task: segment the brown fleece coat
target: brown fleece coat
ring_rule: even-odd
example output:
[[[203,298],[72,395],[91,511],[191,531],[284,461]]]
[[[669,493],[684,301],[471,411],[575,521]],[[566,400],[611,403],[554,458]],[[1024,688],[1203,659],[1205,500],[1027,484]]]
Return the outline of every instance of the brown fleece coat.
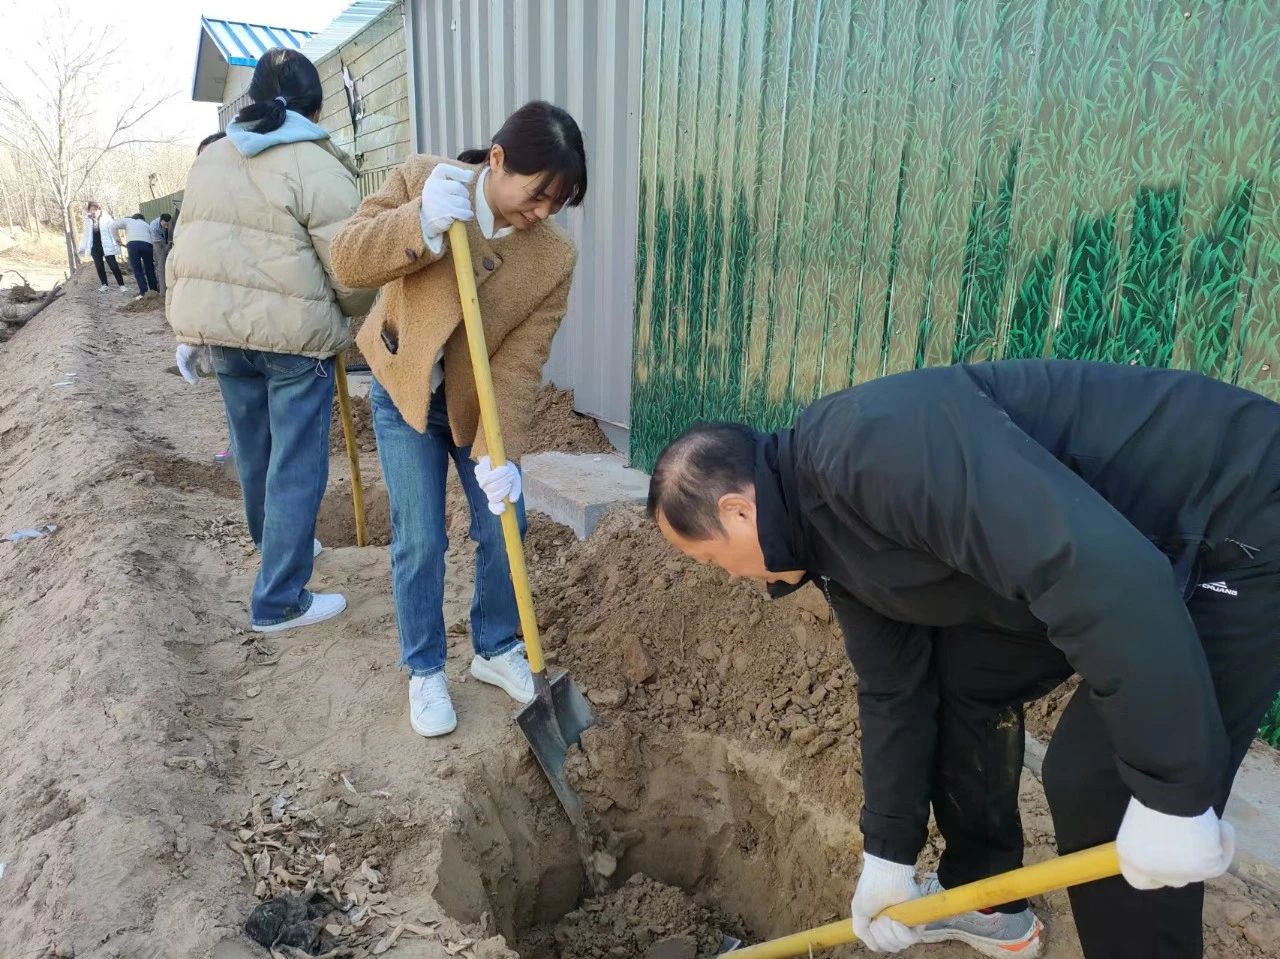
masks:
[[[445,390],[451,430],[456,444],[471,447],[475,459],[488,453],[488,444],[479,425],[479,406],[465,333],[452,256],[447,240],[438,258],[426,246],[420,225],[421,193],[426,177],[439,162],[462,164],[429,156],[414,156],[391,173],[381,191],[365,200],[332,242],[333,273],[343,282],[358,287],[381,287],[383,292],[357,338],[361,353],[407,423],[420,432],[426,432],[431,372],[440,349],[444,351]],[[530,415],[553,338],[565,314],[576,253],[570,237],[551,222],[492,241],[485,240],[473,220],[467,226],[502,431],[508,457],[516,457],[526,447]],[[394,354],[386,344],[388,337],[397,346]]]

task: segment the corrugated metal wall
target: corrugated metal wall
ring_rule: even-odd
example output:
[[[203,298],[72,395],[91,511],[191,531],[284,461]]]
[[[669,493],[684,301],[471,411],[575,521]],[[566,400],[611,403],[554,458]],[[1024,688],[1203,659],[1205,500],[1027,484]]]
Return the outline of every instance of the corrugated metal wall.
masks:
[[[742,418],[764,428],[777,427],[817,396],[875,376],[923,365],[1009,356],[1055,356],[1189,367],[1280,397],[1280,111],[1280,3],[1269,0],[650,0],[646,9],[632,448],[636,464],[647,467],[667,440],[696,418]]]
[[[581,251],[569,309],[546,371],[553,383],[574,389],[577,409],[625,429],[629,416],[638,169],[640,69],[644,0],[409,0],[420,151],[453,157],[465,148],[485,146],[509,113],[530,99],[546,99],[569,110],[582,127],[588,153],[590,188],[584,207],[561,214],[561,220]]]
[[[164,196],[141,202],[140,211],[149,222],[165,213],[174,214],[181,204],[184,191],[180,190]]]

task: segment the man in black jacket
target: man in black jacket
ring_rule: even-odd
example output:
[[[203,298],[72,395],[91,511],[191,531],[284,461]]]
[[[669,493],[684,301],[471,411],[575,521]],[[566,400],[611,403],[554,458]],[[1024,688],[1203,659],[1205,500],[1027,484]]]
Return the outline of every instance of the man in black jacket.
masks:
[[[1255,394],[1186,372],[1056,361],[1013,361],[920,370],[867,383],[816,402],[788,429],[763,435],[737,424],[697,425],[658,458],[648,508],[667,539],[687,555],[737,575],[767,580],[778,595],[812,578],[822,586],[837,614],[859,682],[864,784],[864,864],[852,905],[855,931],[874,950],[895,951],[920,940],[960,939],[991,955],[1035,955],[1041,926],[1023,901],[916,930],[874,915],[899,901],[1019,867],[1023,849],[1017,799],[1023,752],[1023,707],[1078,672],[1083,683],[1064,711],[1042,773],[1061,853],[1117,839],[1124,877],[1074,889],[1070,901],[1088,959],[1201,956],[1203,881],[1225,872],[1234,850],[1230,827],[1219,820],[1235,774],[1280,680],[1280,407]],[[925,841],[930,807],[947,844],[938,873],[917,886],[914,863]]]

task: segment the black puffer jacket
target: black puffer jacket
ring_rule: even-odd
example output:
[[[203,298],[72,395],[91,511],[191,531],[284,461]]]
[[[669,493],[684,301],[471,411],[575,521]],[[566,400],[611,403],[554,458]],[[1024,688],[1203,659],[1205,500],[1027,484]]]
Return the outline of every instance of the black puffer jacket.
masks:
[[[1250,544],[1250,516],[1280,488],[1280,407],[1257,395],[1187,372],[1059,361],[1012,361],[921,370],[877,380],[817,401],[789,429],[759,437],[757,455],[758,524],[769,569],[804,569],[827,585],[844,619],[863,626],[847,640],[859,674],[866,803],[862,819],[868,852],[912,862],[926,835],[933,714],[921,698],[924,676],[909,666],[945,628],[976,624],[1042,637],[1059,647],[1090,687],[1113,738],[1123,778],[1142,803],[1169,814],[1197,815],[1215,801],[1227,760],[1226,737],[1201,645],[1184,602],[1197,583],[1202,556],[1229,543]]]

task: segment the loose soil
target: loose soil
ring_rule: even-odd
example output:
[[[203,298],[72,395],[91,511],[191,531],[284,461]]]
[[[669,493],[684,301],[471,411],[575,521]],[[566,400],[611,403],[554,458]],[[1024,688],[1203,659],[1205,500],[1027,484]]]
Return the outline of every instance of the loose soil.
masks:
[[[512,702],[468,677],[472,563],[466,511],[451,481],[445,610],[458,732],[428,741],[409,730],[385,544],[355,549],[345,451],[334,447],[313,586],[349,597],[343,617],[271,639],[247,631],[247,601],[257,562],[243,527],[235,481],[211,459],[225,444],[225,423],[213,384],[189,387],[171,373],[173,344],[159,311],[123,319],[87,270],[72,279],[67,294],[0,349],[0,532],[56,523],[52,536],[0,547],[0,730],[6,735],[0,807],[0,956],[111,959],[266,957],[243,931],[254,907],[287,893],[311,897],[316,948],[357,956],[505,959],[699,955],[717,932],[772,936],[845,915],[859,850],[860,766],[854,680],[822,596],[809,589],[782,603],[672,555],[636,510],[616,512],[588,542],[534,514],[526,547],[549,654],[586,689],[600,716],[567,767],[589,813],[598,870],[610,876],[611,894],[584,903],[581,869],[565,819],[512,720]],[[1210,884],[1205,919],[1208,956],[1255,959],[1280,951],[1280,910],[1275,891],[1230,876]],[[559,394],[545,392],[536,447],[605,450]],[[1052,826],[1039,782],[1028,773],[1022,786],[1029,861],[1052,856]],[[1047,925],[1047,959],[1080,956],[1063,893],[1035,901]],[[361,465],[374,542],[385,543],[390,528],[375,451],[361,441]],[[975,955],[951,943],[926,950],[941,959]],[[1049,709],[1032,716],[1033,729],[1053,724]]]

